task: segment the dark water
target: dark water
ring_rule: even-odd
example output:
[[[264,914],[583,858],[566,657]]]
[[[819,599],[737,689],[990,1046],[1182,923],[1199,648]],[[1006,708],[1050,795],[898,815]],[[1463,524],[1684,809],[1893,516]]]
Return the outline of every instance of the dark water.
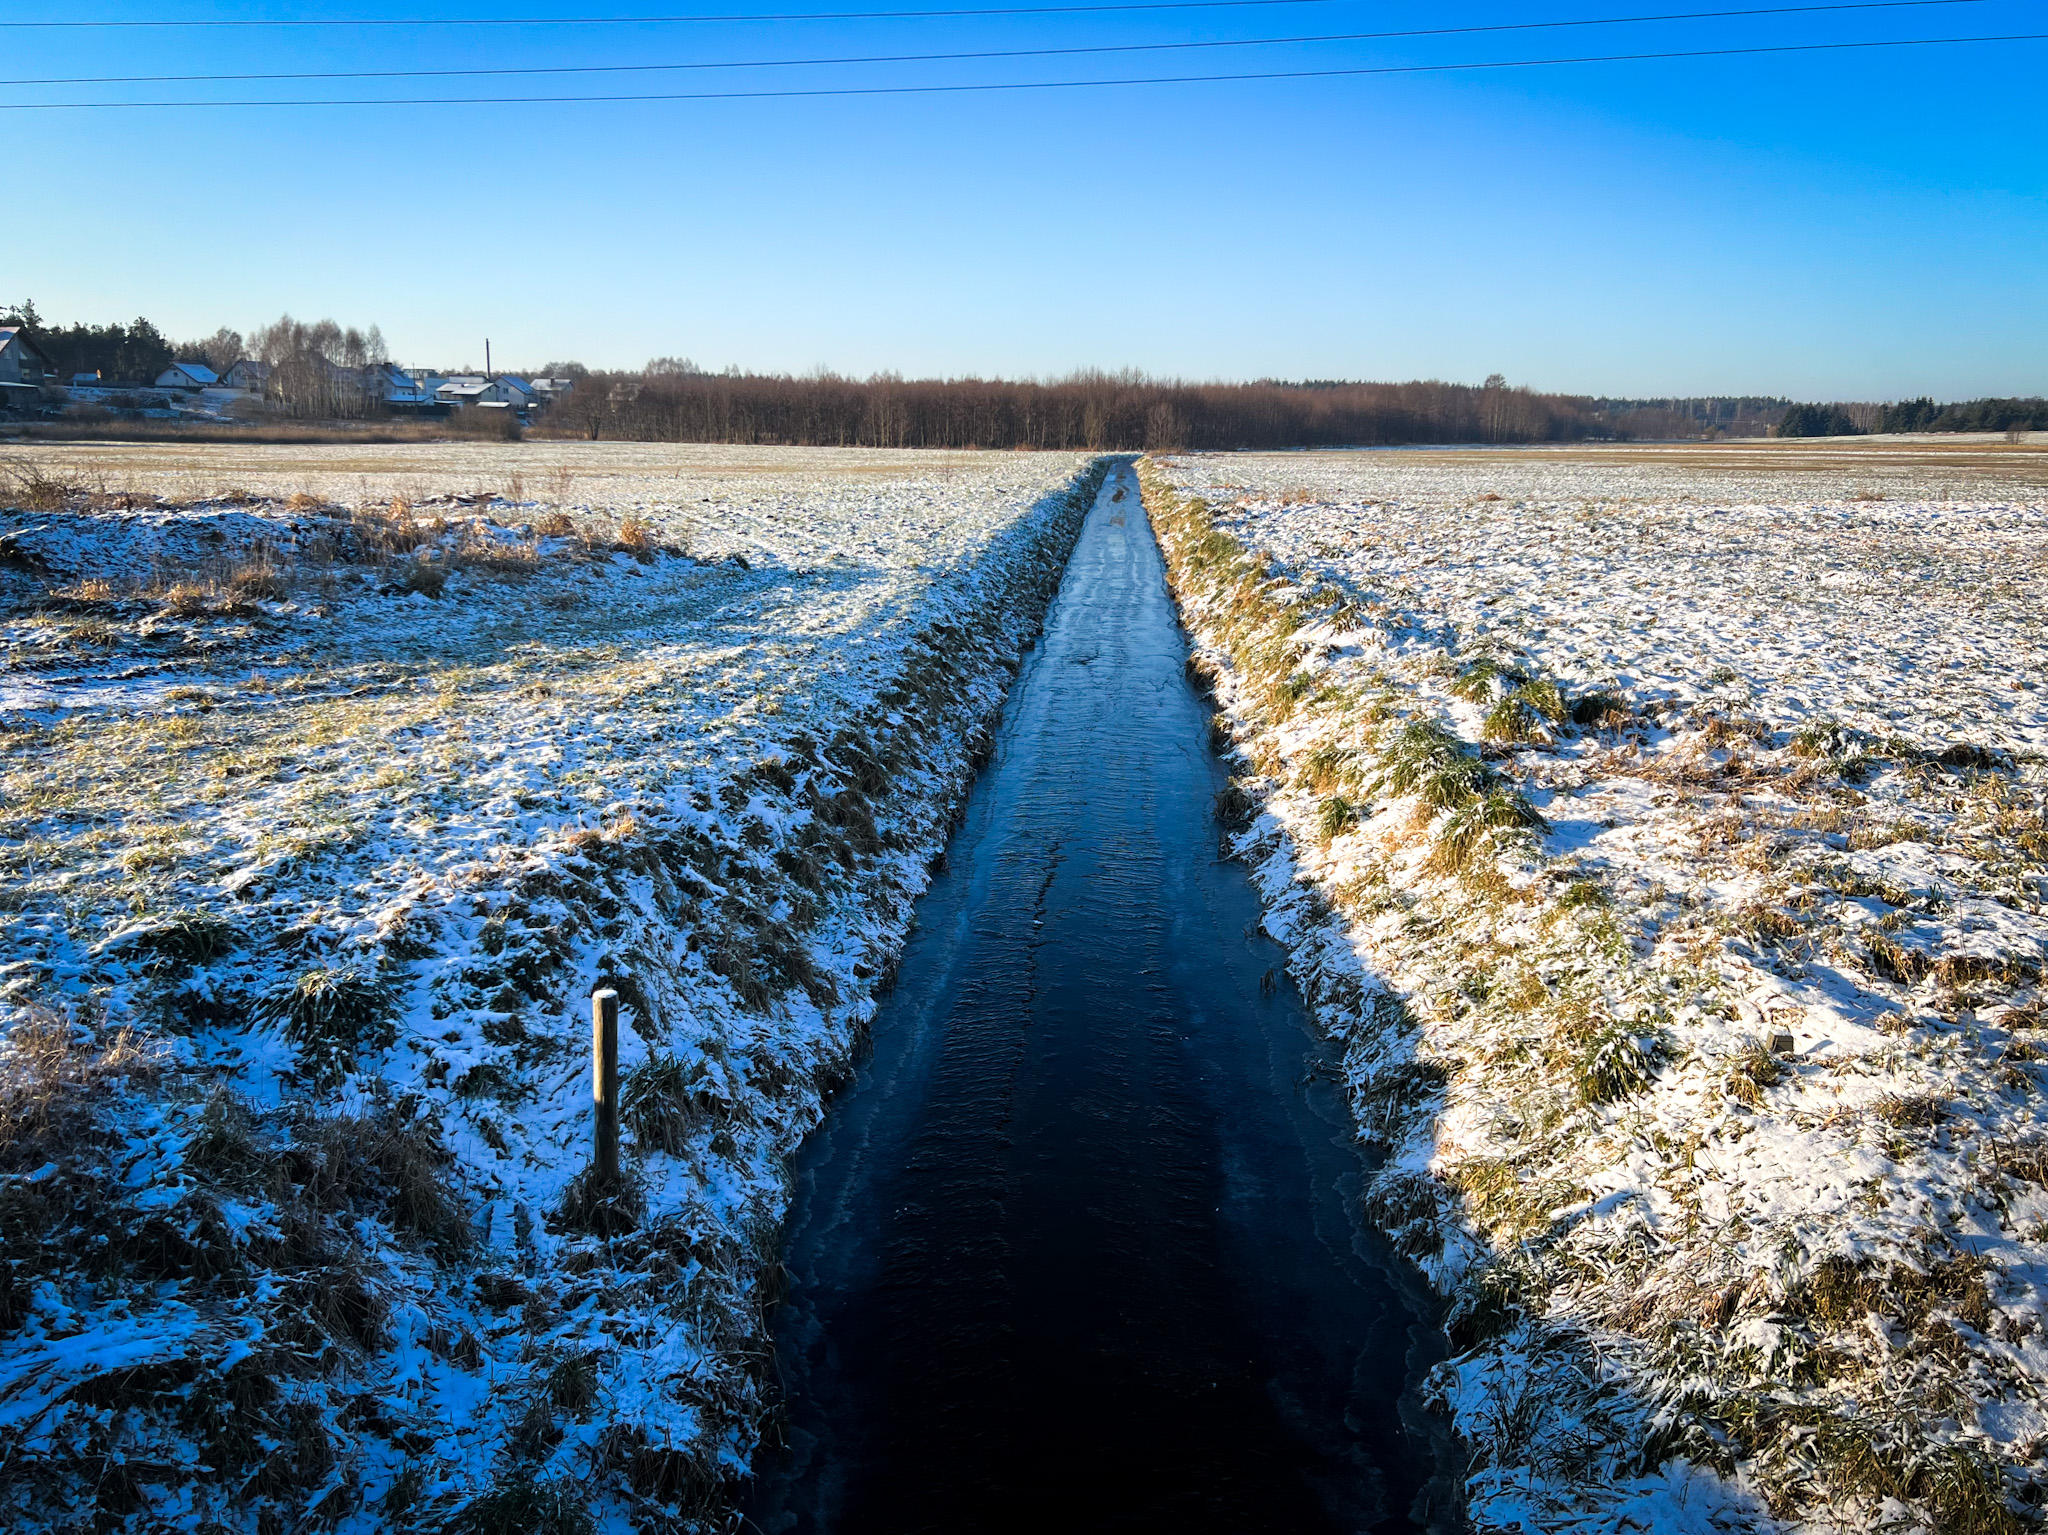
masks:
[[[1357,1215],[1363,1164],[1330,1077],[1334,1054],[1312,1038],[1242,869],[1220,861],[1210,802],[1222,776],[1204,747],[1205,712],[1183,677],[1185,654],[1133,479],[1120,469],[1091,513],[1036,652],[1014,688],[993,765],[979,783],[875,1025],[872,1057],[805,1148],[787,1247],[792,1293],[776,1319],[787,1445],[763,1456],[748,1513],[759,1530],[844,1535],[992,1532],[1338,1532],[1448,1528],[1428,1424],[1403,1393],[1439,1353],[1425,1295]]]

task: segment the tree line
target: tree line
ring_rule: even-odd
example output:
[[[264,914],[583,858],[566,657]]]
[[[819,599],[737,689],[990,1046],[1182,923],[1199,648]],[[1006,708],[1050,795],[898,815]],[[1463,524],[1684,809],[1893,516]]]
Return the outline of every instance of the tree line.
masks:
[[[1477,386],[1435,381],[1392,383],[1333,380],[1191,383],[1153,379],[1135,372],[1083,371],[1055,380],[853,378],[822,371],[808,375],[705,371],[686,359],[664,357],[635,372],[593,372],[573,363],[549,363],[546,375],[576,377],[580,386],[552,412],[548,429],[584,437],[774,445],[1092,450],[1276,448],[1445,442],[1494,443],[1764,435],[1811,437],[1870,433],[2048,430],[2048,399],[1988,399],[1942,404],[1926,398],[1889,403],[1796,403],[1773,398],[1615,399],[1538,392],[1493,375]],[[224,326],[208,337],[174,343],[145,317],[127,323],[54,325],[28,302],[0,310],[0,324],[23,325],[53,364],[59,380],[97,372],[107,384],[148,384],[175,361],[203,361],[218,372],[245,358],[262,363],[270,408],[294,420],[363,419],[384,413],[383,391],[370,372],[389,358],[380,330],[283,318],[246,335]]]
[[[1641,399],[1597,398],[1593,403],[1601,418],[1611,426],[1616,436],[1637,439],[1684,439],[1769,436],[1792,401],[1779,397],[1701,397]]]
[[[139,318],[127,325],[119,323],[58,326],[44,321],[31,301],[0,311],[0,325],[20,326],[49,360],[60,382],[80,373],[99,373],[106,381],[148,383],[177,360],[173,346],[150,320]]]
[[[1881,432],[1987,432],[2048,430],[2048,398],[1990,398],[1945,404],[1923,397],[1884,406],[1877,430]]]
[[[1941,404],[1926,396],[1915,399],[1882,404],[1864,403],[1838,404],[1812,403],[1790,405],[1777,425],[1778,437],[1815,437],[1901,433],[2048,431],[2048,398],[1989,398]]]
[[[1458,441],[1516,443],[1612,436],[1589,400],[1508,386],[1498,375],[1477,386],[1431,381],[1394,384],[1330,381],[1193,384],[1155,380],[1136,373],[1081,372],[1057,380],[850,378],[823,372],[805,376],[706,371],[663,358],[639,373],[586,373],[549,418],[549,428],[587,437],[771,445],[1089,450],[1272,448]]]

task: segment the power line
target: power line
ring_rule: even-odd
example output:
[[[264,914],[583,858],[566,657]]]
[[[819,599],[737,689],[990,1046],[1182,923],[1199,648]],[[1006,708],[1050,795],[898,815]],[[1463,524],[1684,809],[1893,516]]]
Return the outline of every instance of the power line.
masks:
[[[403,27],[593,26],[959,18],[1173,11],[1258,7],[1276,5],[1346,3],[1342,0],[1135,0],[1131,3],[959,9],[792,13],[579,17],[246,19],[220,20],[64,20],[0,21],[0,29],[57,29]]]
[[[1388,31],[1259,38],[885,55],[843,56],[727,61],[448,69],[144,75],[109,77],[44,77],[0,80],[0,87],[129,83],[183,83],[509,77],[647,73],[710,69],[745,69],[986,60],[1375,41],[1640,24],[1882,10],[1987,3],[1983,0],[1854,0],[1838,3]]]
[[[1779,45],[1539,59],[1089,80],[1004,82],[684,93],[436,98],[264,99],[0,103],[0,112],[147,108],[496,105],[639,103],[1016,92],[1205,83],[1223,83],[1433,74],[1629,62],[1664,61],[1978,44],[2048,41],[2048,33]]]

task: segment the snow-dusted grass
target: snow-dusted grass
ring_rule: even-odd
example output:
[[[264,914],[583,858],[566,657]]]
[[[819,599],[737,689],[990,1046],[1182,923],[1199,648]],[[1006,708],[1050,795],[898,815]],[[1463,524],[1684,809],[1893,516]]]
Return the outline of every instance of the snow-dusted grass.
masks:
[[[590,446],[400,447],[39,450],[35,508],[0,513],[0,919],[7,927],[0,1079],[0,1520],[11,1529],[549,1529],[713,1525],[754,1444],[784,1165],[864,1030],[910,912],[1093,491],[1086,461],[1070,455],[935,455]],[[627,1186],[590,1188],[589,992],[604,983],[622,994]]]
[[[2048,1439],[2048,1115],[2043,1105],[2048,947],[2048,463],[2037,454],[1893,444],[1766,449],[1176,457],[1146,467],[1147,498],[1221,712],[1215,738],[1244,761],[1230,811],[1312,1002],[1343,1040],[1359,1122],[1390,1148],[1368,1206],[1448,1295],[1456,1357],[1433,1383],[1473,1449],[1472,1510],[1483,1528],[2016,1530],[2048,1493],[2039,1468]]]
[[[756,505],[785,506],[818,489],[843,507],[834,522],[859,511],[847,497],[864,486],[913,482],[936,494],[971,484],[1004,483],[1003,464],[1043,462],[1058,456],[934,451],[909,459],[902,451],[538,440],[517,444],[451,441],[274,445],[197,442],[114,442],[0,445],[0,464],[34,465],[105,497],[161,496],[180,503],[245,493],[282,501],[297,493],[353,505],[387,504],[393,497],[421,503],[438,496],[503,497],[527,507],[586,506],[618,517],[638,508],[659,508],[670,522],[687,530],[697,513],[716,509],[727,536],[741,539]]]

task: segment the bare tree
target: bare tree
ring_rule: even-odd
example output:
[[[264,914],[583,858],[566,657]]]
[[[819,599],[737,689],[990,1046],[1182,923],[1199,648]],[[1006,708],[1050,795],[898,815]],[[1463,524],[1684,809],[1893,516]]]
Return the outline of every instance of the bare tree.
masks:
[[[200,342],[193,349],[199,358],[217,373],[222,373],[245,356],[244,339],[238,331],[222,326],[211,336]]]
[[[1483,381],[1480,393],[1481,440],[1492,443],[1509,440],[1508,386],[1504,374],[1492,373]]]
[[[307,325],[287,315],[249,337],[250,351],[266,365],[265,395],[286,415],[303,419],[360,419],[381,412],[383,393],[373,371],[389,359],[381,332],[374,324],[367,333],[326,320]]]

